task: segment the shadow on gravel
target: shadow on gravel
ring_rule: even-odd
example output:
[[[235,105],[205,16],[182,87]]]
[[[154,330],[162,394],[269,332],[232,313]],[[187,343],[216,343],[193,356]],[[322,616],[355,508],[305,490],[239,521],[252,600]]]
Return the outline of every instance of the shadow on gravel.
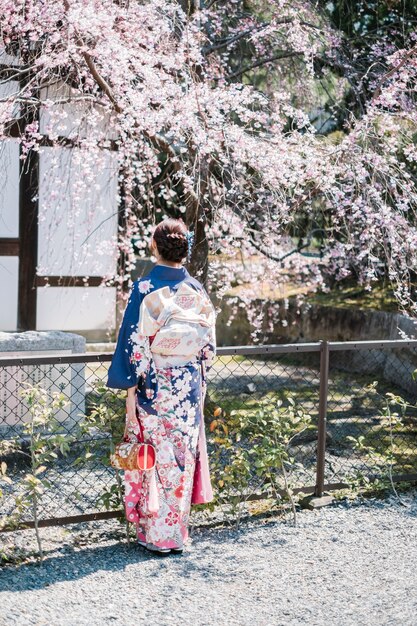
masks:
[[[320,514],[304,512],[299,519],[299,523],[295,528],[290,520],[278,516],[273,518],[242,521],[239,529],[219,526],[210,528],[194,527],[191,531],[192,544],[181,554],[173,554],[163,557],[147,552],[132,539],[130,549],[124,537],[110,529],[105,522],[94,530],[89,538],[90,544],[75,547],[69,543],[53,545],[44,550],[44,560],[42,564],[38,562],[28,562],[17,565],[7,565],[0,569],[0,587],[1,591],[18,592],[28,590],[42,589],[60,582],[80,579],[97,572],[123,571],[127,567],[137,564],[144,568],[143,576],[157,578],[171,567],[180,578],[199,577],[203,579],[218,577],[218,563],[236,559],[236,545],[241,548],[242,560],[253,548],[253,529],[270,531],[262,539],[262,549],[284,548],[288,540],[283,536],[290,529],[302,537],[305,530],[304,514],[317,516],[315,524],[320,525]],[[382,511],[393,506],[405,517],[417,518],[417,508],[412,500],[402,506],[395,498],[390,502],[374,499],[350,503],[335,502],[330,508],[354,509],[363,507],[370,511]],[[75,543],[88,533],[88,527],[80,525],[69,539]],[[234,547],[233,554],[229,550],[229,545]],[[237,572],[240,564],[236,561]]]
[[[0,569],[0,591],[16,592],[46,588],[60,582],[76,580],[100,571],[121,571],[126,567],[138,563],[143,565],[152,561],[155,567],[146,571],[146,577],[157,577],[170,567],[174,567],[176,574],[185,578],[192,576],[207,578],[218,575],[215,563],[210,563],[206,557],[215,554],[215,559],[237,558],[225,554],[223,544],[242,544],[242,552],[252,541],[245,536],[253,530],[253,522],[250,526],[243,523],[239,529],[221,528],[196,528],[191,532],[192,544],[183,554],[173,554],[162,556],[151,554],[132,540],[130,549],[124,540],[103,547],[97,544],[75,550],[69,545],[45,551],[43,563],[34,562],[5,566]],[[271,533],[270,541],[263,541],[262,547],[285,545],[286,540]],[[263,522],[259,521],[257,528],[282,525],[282,520],[271,520]],[[104,533],[100,533],[102,538]]]
[[[124,545],[120,544],[111,546],[86,548],[75,552],[68,550],[56,556],[44,557],[43,563],[30,563],[17,566],[9,566],[0,571],[0,587],[2,591],[17,592],[45,588],[58,582],[75,580],[99,571],[110,571],[121,570],[127,565],[140,561],[145,561],[149,559],[158,558],[151,555],[144,554],[139,546],[129,549]]]

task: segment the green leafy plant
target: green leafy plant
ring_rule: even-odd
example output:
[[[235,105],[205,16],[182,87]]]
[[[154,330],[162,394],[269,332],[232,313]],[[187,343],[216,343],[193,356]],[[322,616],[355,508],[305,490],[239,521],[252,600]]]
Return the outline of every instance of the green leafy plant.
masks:
[[[62,393],[56,392],[49,393],[39,385],[24,382],[22,388],[19,393],[27,408],[27,419],[23,422],[22,433],[28,439],[28,449],[18,451],[28,459],[30,469],[19,482],[20,492],[15,497],[15,503],[13,512],[2,520],[2,527],[12,528],[21,525],[27,514],[32,514],[39,553],[40,560],[43,560],[42,542],[39,530],[39,502],[46,489],[52,487],[47,477],[47,467],[49,463],[57,459],[59,451],[63,456],[68,453],[73,438],[70,434],[62,432],[62,427],[55,415],[68,403]],[[1,479],[9,483],[13,481],[7,474],[7,464],[3,461],[1,465]],[[8,441],[8,450],[17,451],[17,441]]]
[[[125,426],[125,409],[126,393],[122,390],[114,390],[103,385],[102,381],[98,380],[93,382],[88,410],[78,424],[77,439],[84,442],[81,454],[73,462],[74,466],[91,463],[95,465],[100,464],[106,466],[110,466],[110,455],[114,450],[116,445],[122,438]],[[114,469],[115,482],[109,486],[104,487],[101,493],[96,499],[95,504],[98,508],[104,507],[108,510],[115,510],[124,509],[124,485],[121,471]],[[130,523],[125,519],[127,541],[130,546]]]
[[[380,396],[382,407],[379,412],[380,417],[377,429],[380,435],[377,439],[374,433],[372,439],[363,434],[356,437],[350,436],[346,437],[356,452],[372,459],[372,464],[375,469],[375,474],[371,476],[360,469],[349,472],[345,477],[349,485],[352,496],[360,494],[381,493],[391,489],[398,499],[402,503],[394,478],[394,469],[397,462],[397,452],[395,438],[397,434],[403,434],[407,412],[416,409],[415,405],[405,400],[402,396],[387,391],[384,396]],[[375,390],[378,383],[373,383]]]
[[[209,441],[212,445],[213,451],[210,456],[210,466],[213,474],[216,491],[215,504],[232,503],[232,513],[237,516],[237,524],[239,522],[243,504],[256,493],[260,491],[276,500],[281,500],[283,491],[290,501],[294,520],[296,522],[296,508],[289,474],[297,465],[291,453],[291,446],[295,437],[307,428],[311,421],[311,416],[298,406],[293,396],[289,394],[285,403],[281,400],[273,402],[267,398],[259,402],[258,406],[251,411],[232,410],[225,414],[220,407],[216,408],[209,426]]]

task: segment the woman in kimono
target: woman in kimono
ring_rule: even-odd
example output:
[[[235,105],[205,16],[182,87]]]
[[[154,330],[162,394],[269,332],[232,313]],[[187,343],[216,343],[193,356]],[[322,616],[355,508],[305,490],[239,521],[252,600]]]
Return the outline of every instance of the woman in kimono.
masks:
[[[215,310],[203,286],[181,264],[191,252],[192,237],[182,220],[166,219],[155,228],[151,242],[151,250],[158,262],[148,275],[135,281],[131,290],[118,336],[117,344],[108,373],[107,387],[127,389],[125,433],[130,441],[141,441],[141,431],[145,440],[156,447],[156,466],[150,471],[124,471],[125,490],[124,503],[128,521],[135,523],[138,543],[149,550],[162,554],[181,552],[188,541],[188,526],[191,504],[210,502],[213,498],[209,471],[203,411],[206,382],[205,373],[211,365],[215,354]]]

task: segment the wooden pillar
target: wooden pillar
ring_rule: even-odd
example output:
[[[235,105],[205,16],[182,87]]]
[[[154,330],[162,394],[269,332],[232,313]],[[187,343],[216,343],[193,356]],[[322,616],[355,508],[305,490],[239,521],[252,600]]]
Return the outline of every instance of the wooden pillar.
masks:
[[[120,199],[118,209],[118,244],[120,236],[124,236],[127,228],[126,205],[126,199],[125,201],[126,192],[123,180],[123,170],[120,171],[121,175],[118,182]],[[114,333],[113,340],[117,340],[118,332],[123,317],[124,309],[127,303],[122,303],[122,294],[128,292],[128,280],[126,277],[122,284],[117,288],[116,293],[115,329]],[[127,255],[123,250],[119,250],[119,255],[117,263],[117,275],[124,274],[126,267]]]
[[[19,267],[18,290],[18,316],[17,325],[19,331],[36,330],[36,304],[37,300],[36,273],[38,250],[38,207],[39,185],[39,153],[31,150],[25,160],[20,160],[19,201]],[[31,123],[38,118],[38,111],[31,109],[24,110],[22,117],[26,124]]]

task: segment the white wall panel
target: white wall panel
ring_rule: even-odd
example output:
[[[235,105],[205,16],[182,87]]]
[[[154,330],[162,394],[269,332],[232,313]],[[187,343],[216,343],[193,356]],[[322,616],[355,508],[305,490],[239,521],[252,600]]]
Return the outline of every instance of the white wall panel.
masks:
[[[96,140],[115,139],[117,135],[110,123],[111,119],[109,113],[103,114],[103,107],[93,106],[90,99],[83,99],[79,92],[62,82],[57,82],[41,90],[41,102],[50,102],[49,106],[42,106],[40,113],[40,132],[53,137],[60,137],[79,138],[92,137]]]
[[[9,80],[6,82],[0,82],[0,98],[3,100],[8,97],[11,97],[10,105],[11,107],[10,112],[11,118],[15,118],[19,117],[20,113],[20,104],[13,104],[13,100],[15,100],[18,94],[20,89],[18,81]],[[9,55],[4,55],[2,56],[0,51],[0,64],[5,63],[10,63],[10,67],[12,67],[16,64],[9,61],[11,57],[5,58]],[[2,108],[8,107],[9,103],[5,100],[2,104]]]
[[[117,208],[117,178],[118,174],[116,153],[101,149],[92,157],[77,148],[42,148],[40,152],[39,230],[38,261],[38,275],[76,275],[99,276],[114,273],[116,268]]]
[[[10,256],[0,256],[0,288],[1,292],[0,317],[0,331],[15,331],[17,327],[17,313],[18,291],[18,271],[19,261],[18,257]]]
[[[67,331],[105,329],[115,326],[115,315],[116,289],[112,287],[39,287],[37,291],[37,330],[60,330]]]
[[[19,217],[19,149],[17,140],[8,140],[0,141],[0,237],[18,237]]]
[[[6,48],[0,44],[0,63],[5,65],[8,64],[12,67],[18,67],[22,65],[22,61],[17,57],[13,55],[11,55],[6,52]]]

